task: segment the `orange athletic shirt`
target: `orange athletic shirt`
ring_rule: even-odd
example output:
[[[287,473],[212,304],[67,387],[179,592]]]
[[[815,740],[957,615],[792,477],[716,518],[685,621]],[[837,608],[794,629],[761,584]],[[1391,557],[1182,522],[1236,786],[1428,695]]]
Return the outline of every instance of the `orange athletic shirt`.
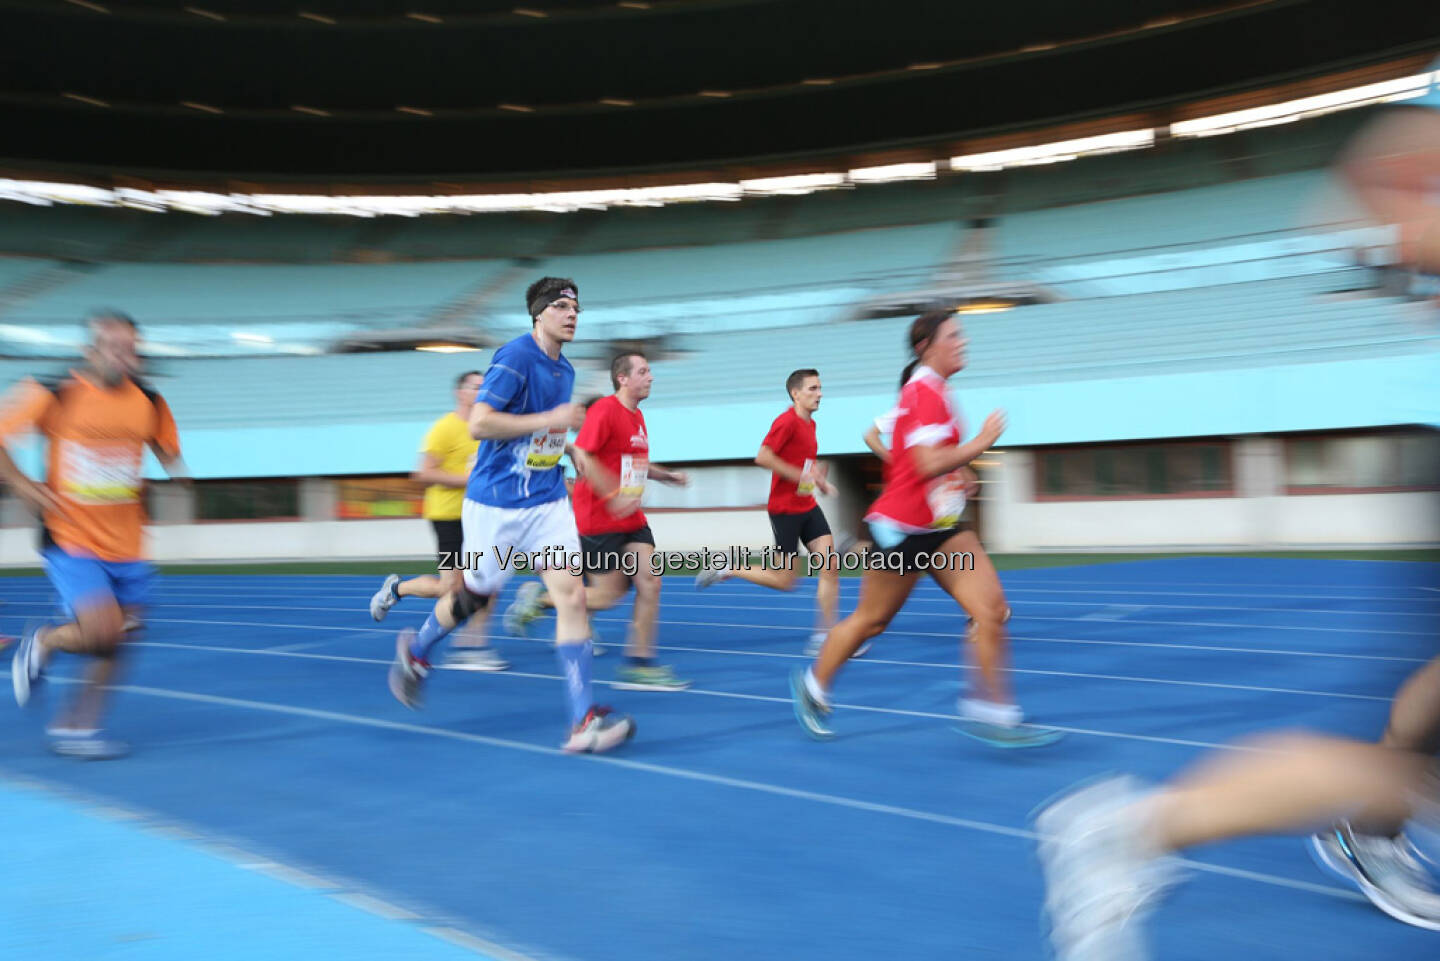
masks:
[[[56,384],[46,385],[30,378],[17,385],[0,409],[0,439],[36,428],[48,441],[46,485],[65,504],[65,514],[47,511],[43,521],[54,543],[68,553],[91,555],[107,561],[131,561],[143,558],[142,529],[146,518],[142,498],[143,449],[152,442],[168,457],[180,456],[177,427],[167,403],[156,392],[148,392],[131,380],[109,389],[73,369]]]

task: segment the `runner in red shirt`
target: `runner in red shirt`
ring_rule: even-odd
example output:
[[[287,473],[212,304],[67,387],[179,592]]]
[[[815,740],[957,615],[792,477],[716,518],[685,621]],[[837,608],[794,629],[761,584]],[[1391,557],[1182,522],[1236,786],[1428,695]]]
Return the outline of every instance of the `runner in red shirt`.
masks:
[[[733,576],[774,590],[793,591],[798,577],[796,560],[801,542],[809,553],[827,559],[820,568],[817,592],[818,627],[811,635],[806,654],[815,654],[837,620],[839,559],[835,552],[831,529],[813,493],[834,494],[834,490],[827,480],[828,467],[817,460],[818,445],[813,415],[820,405],[822,389],[817,369],[801,369],[790,373],[785,385],[793,405],[774,420],[754,462],[773,473],[767,507],[772,530],[783,565],[777,569],[758,566],[705,570],[696,579],[696,587],[702,590]],[[864,654],[863,646],[855,654]]]
[[[969,634],[979,673],[978,692],[961,700],[961,731],[991,743],[1009,747],[1035,746],[1056,740],[1058,732],[1022,724],[1022,713],[1014,701],[1004,675],[1008,607],[998,576],[965,514],[968,479],[964,467],[995,443],[1006,426],[1003,412],[993,411],[976,437],[965,443],[963,426],[945,382],[964,367],[966,342],[958,323],[949,312],[931,312],[913,322],[908,339],[916,359],[908,366],[894,424],[884,489],[866,517],[876,549],[866,556],[857,611],[831,631],[813,665],[792,675],[792,692],[797,719],[813,738],[833,737],[825,718],[830,713],[829,691],[839,670],[859,646],[884,631],[905,602],[922,572],[928,572],[968,613],[974,622]]]
[[[678,486],[689,485],[687,473],[672,471],[649,461],[649,436],[640,405],[650,394],[654,376],[644,355],[633,351],[620,354],[612,362],[611,379],[616,392],[591,403],[571,453],[578,475],[572,499],[587,581],[586,604],[588,612],[614,608],[633,583],[636,594],[625,660],[617,675],[616,689],[674,691],[687,689],[691,682],[678,678],[668,666],[659,664],[655,657],[655,633],[662,579],[652,571],[651,558],[655,550],[655,539],[640,505],[647,479]],[[525,584],[506,620],[522,629],[549,604],[537,587]]]

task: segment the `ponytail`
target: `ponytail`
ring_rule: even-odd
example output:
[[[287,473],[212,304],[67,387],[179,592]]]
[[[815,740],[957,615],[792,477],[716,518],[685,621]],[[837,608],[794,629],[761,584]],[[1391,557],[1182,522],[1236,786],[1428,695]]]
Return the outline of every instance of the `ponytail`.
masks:
[[[920,359],[937,329],[952,316],[952,311],[938,310],[928,312],[918,317],[912,324],[908,334],[908,343],[914,359],[905,367],[901,377],[900,386],[902,390],[920,363]]]
[[[920,364],[918,357],[907,364],[903,370],[900,379],[899,388],[902,390],[909,381]]]

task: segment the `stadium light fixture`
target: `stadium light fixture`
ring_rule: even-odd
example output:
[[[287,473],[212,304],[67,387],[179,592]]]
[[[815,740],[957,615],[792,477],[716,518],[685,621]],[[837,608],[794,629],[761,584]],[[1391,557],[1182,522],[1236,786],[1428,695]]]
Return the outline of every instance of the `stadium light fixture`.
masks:
[[[951,170],[976,172],[998,170],[1010,167],[1044,164],[1073,160],[1085,155],[1093,155],[1152,147],[1155,139],[1154,130],[1147,128],[1030,146],[951,157],[950,162]]]
[[[1013,309],[1018,305],[1013,301],[1003,300],[988,300],[963,303],[955,307],[954,312],[958,314],[983,314],[1001,312]]]
[[[746,193],[757,195],[807,194],[819,190],[841,188],[847,186],[846,174],[834,173],[807,174],[745,180],[739,181],[739,187]]]
[[[1440,82],[1440,70],[1309,97],[1172,123],[1169,129],[1173,137],[1204,137],[1290,122],[1343,110],[1390,102],[1399,102],[1424,95],[1435,83]]]
[[[883,183],[910,180],[923,180],[934,179],[937,173],[937,164],[933,162],[921,162],[917,163],[903,163],[851,169],[846,175],[852,183]]]

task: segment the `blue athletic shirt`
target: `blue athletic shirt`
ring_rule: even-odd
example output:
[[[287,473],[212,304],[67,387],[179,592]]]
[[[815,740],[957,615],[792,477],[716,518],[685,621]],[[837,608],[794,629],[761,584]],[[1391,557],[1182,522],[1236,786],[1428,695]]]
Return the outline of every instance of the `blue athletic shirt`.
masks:
[[[474,467],[466,489],[466,498],[488,506],[514,508],[539,506],[567,497],[561,465],[568,430],[542,430],[507,440],[485,440],[480,443]],[[528,333],[502,346],[493,357],[476,400],[502,413],[517,415],[543,413],[570,401],[575,377],[573,366],[563,356],[552,360]]]

